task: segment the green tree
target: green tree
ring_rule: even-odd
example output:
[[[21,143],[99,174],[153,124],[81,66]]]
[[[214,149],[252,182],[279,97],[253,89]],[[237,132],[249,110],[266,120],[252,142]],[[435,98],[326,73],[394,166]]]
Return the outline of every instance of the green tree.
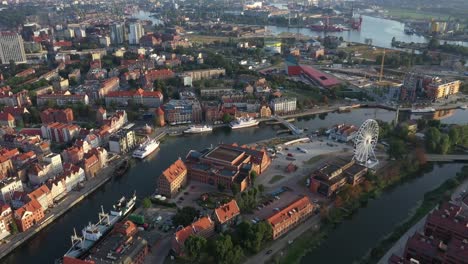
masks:
[[[19,231],[17,226],[15,222],[13,220],[11,223],[10,221],[10,226],[11,234],[17,234]]]
[[[144,208],[149,208],[153,205],[152,204],[151,200],[147,197],[143,199],[142,204]]]
[[[214,242],[213,253],[216,263],[223,264],[235,264],[240,262],[243,254],[242,248],[238,245],[234,246],[230,235],[221,234]]]
[[[193,207],[187,206],[180,209],[178,209],[177,213],[174,215],[172,219],[175,226],[186,226],[192,223],[196,217],[197,218],[199,216],[199,212]]]
[[[230,114],[226,113],[225,114],[224,113],[222,117],[223,123],[225,123],[226,124],[231,122],[233,119],[233,118]]]
[[[460,132],[460,127],[458,126],[452,126],[449,131],[449,135],[450,141],[452,145],[458,145],[460,141],[461,137]]]
[[[447,154],[450,148],[450,139],[448,135],[446,134],[442,134],[440,138],[440,140],[438,146],[438,152],[441,154]]]
[[[238,183],[235,183],[231,184],[231,190],[234,196],[238,194],[240,191],[240,185]]]
[[[441,134],[439,130],[438,129],[434,127],[431,127],[426,131],[425,135],[426,147],[427,147],[429,151],[433,152],[437,150],[437,147],[439,143],[441,138]]]
[[[258,192],[259,190],[260,194],[264,194],[263,193],[265,190],[265,188],[263,184],[259,184],[258,187]]]
[[[256,171],[251,171],[250,176],[250,181],[252,186],[255,185],[255,181],[258,175]]]
[[[197,262],[200,258],[201,253],[206,250],[207,241],[205,238],[197,235],[190,235],[184,243],[184,248],[188,258],[193,262]]]
[[[390,141],[388,150],[388,154],[390,158],[394,158],[398,160],[403,158],[406,153],[406,147],[404,141],[399,139],[394,139]]]
[[[223,192],[226,188],[226,186],[224,184],[220,183],[218,183],[217,187],[220,192]]]

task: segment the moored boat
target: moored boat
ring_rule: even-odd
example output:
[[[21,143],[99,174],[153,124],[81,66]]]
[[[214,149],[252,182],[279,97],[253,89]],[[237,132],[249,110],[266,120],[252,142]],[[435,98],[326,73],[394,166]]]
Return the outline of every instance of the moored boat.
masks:
[[[204,125],[191,125],[188,129],[183,132],[186,134],[191,134],[202,133],[211,132],[213,130],[212,126]]]
[[[149,137],[147,137],[147,138],[133,153],[132,157],[140,159],[144,159],[145,158],[152,153],[159,147],[160,143],[160,142],[155,139],[153,139]]]
[[[230,127],[233,129],[237,129],[250,127],[257,126],[259,123],[259,121],[253,118],[249,117],[250,118],[239,118],[235,120],[230,123]]]

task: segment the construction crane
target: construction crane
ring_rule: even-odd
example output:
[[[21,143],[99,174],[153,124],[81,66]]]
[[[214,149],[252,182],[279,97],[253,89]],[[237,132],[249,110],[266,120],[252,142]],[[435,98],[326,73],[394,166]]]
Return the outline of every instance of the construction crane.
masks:
[[[379,82],[382,82],[384,67],[384,63],[386,51],[386,48],[385,50],[384,48],[383,53],[381,64],[379,79]]]

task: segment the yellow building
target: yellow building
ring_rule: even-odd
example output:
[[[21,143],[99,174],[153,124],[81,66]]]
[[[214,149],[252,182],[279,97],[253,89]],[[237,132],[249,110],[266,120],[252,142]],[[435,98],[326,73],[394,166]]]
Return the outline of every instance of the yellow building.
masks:
[[[182,160],[178,159],[177,161],[173,163],[170,167],[165,170],[159,178],[159,185],[158,183],[159,190],[159,194],[163,195],[169,198],[173,198],[186,183],[187,181],[187,168]]]
[[[272,113],[271,114],[271,110],[269,106],[265,105],[264,105],[260,107],[260,117],[270,117]]]
[[[433,99],[437,99],[441,98],[458,93],[460,88],[461,82],[462,81],[457,80],[455,81],[443,83],[437,82],[433,82],[427,85],[426,92],[428,97]]]

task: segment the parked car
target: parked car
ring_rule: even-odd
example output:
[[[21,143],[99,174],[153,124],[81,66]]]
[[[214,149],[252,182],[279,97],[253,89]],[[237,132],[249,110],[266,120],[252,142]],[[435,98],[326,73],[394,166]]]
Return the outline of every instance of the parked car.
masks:
[[[288,153],[287,156],[289,157],[293,157],[295,156],[291,153]]]
[[[268,255],[272,253],[273,251],[271,249],[267,251],[266,254]]]

